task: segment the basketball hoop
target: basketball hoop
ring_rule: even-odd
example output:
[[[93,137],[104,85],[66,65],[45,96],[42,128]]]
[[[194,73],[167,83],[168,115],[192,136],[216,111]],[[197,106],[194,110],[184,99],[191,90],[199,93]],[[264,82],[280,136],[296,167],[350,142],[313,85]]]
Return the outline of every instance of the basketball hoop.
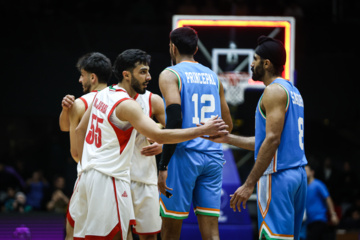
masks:
[[[244,72],[224,72],[218,74],[219,79],[222,83],[224,88],[225,96],[225,98],[228,104],[235,105],[239,105],[243,103],[244,101],[244,96],[245,90],[248,85],[248,80],[250,79],[250,75],[248,73]]]

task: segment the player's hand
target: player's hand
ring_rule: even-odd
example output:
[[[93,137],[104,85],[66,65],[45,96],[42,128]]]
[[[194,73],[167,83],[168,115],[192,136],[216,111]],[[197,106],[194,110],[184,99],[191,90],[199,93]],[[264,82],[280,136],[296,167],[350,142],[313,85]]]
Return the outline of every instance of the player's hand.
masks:
[[[216,143],[228,143],[229,141],[229,134],[224,134],[224,135],[208,136],[203,136],[200,138],[206,139],[212,141]]]
[[[245,208],[246,210],[246,203],[247,201],[250,197],[253,192],[254,188],[255,187],[251,187],[244,184],[235,191],[235,193],[230,195],[231,199],[230,200],[230,207],[234,210],[232,211],[236,212],[236,206],[238,210],[240,213],[241,211],[241,203],[244,210]]]
[[[228,127],[224,121],[222,120],[224,119],[219,118],[218,115],[210,118],[206,123],[202,122],[200,122],[200,124],[201,125],[197,124],[198,127],[203,126],[204,126],[206,130],[206,134],[203,135],[215,136],[219,135],[219,136],[223,135],[228,134],[228,131],[226,130]]]
[[[335,214],[331,214],[331,223],[336,226],[337,225],[339,224],[339,220],[336,214],[335,212]]]
[[[148,156],[152,156],[160,154],[162,151],[163,144],[160,144],[156,142],[155,142],[152,144],[142,148],[141,153],[143,155]]]
[[[168,171],[166,170],[162,171],[159,171],[158,182],[158,188],[160,192],[161,193],[168,197],[172,197],[171,196],[171,195],[169,196],[169,192],[166,191],[168,190],[172,190],[174,189],[170,188],[166,185],[166,181],[168,173]]]
[[[71,95],[67,95],[63,98],[62,103],[62,105],[61,103],[63,109],[66,110],[70,109],[72,106],[75,100],[75,96]]]

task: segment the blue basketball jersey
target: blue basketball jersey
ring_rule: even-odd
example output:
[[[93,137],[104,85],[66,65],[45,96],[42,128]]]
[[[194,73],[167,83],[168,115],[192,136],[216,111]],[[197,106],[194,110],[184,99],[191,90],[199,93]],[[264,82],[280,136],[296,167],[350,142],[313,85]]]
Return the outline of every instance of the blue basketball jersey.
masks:
[[[302,166],[306,165],[307,163],[304,150],[304,107],[303,100],[299,91],[291,82],[281,78],[278,78],[270,84],[278,84],[287,92],[287,101],[284,125],[281,137],[281,141],[269,166],[264,173],[264,175],[273,173],[279,170]],[[256,161],[259,150],[266,136],[266,116],[262,111],[260,105],[262,99],[262,95],[258,102],[255,115],[255,161]]]
[[[182,128],[189,128],[194,127],[201,122],[205,122],[213,116],[217,115],[221,118],[221,108],[219,90],[219,81],[217,75],[210,69],[196,62],[184,61],[176,65],[166,68],[168,70],[176,74],[178,79],[181,99],[182,119]],[[211,152],[216,151],[222,154],[222,145],[200,138],[195,139],[177,144],[177,148],[183,148],[192,149],[198,151]]]

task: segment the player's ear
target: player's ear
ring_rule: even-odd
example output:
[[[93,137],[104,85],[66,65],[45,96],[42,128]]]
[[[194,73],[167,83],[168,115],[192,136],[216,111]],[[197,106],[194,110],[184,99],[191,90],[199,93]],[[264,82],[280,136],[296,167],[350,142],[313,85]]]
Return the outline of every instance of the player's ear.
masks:
[[[198,50],[198,46],[197,46],[195,51],[194,54],[195,55],[196,54]]]
[[[97,80],[97,75],[95,73],[91,73],[90,78],[91,82],[95,82],[93,81]]]
[[[125,70],[122,72],[122,73],[124,80],[126,78],[127,80],[130,76],[130,72]]]
[[[172,50],[174,54],[177,52],[178,52],[177,47],[176,48],[175,44],[172,43]]]
[[[269,59],[265,59],[264,62],[264,67],[270,67],[270,63],[271,63]]]

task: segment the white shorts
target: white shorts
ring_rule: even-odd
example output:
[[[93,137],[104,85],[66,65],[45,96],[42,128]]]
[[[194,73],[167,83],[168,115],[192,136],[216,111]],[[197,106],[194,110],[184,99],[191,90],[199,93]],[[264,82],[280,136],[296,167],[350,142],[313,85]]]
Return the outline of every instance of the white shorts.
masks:
[[[136,224],[133,228],[133,232],[137,234],[142,235],[156,234],[160,232],[161,228],[162,221],[160,215],[159,193],[157,185],[152,185],[134,181],[131,181],[131,192],[135,214]]]
[[[74,228],[74,226],[75,218],[74,213],[76,209],[76,205],[77,197],[80,195],[78,194],[74,194],[77,187],[78,182],[80,178],[80,176],[78,176],[75,182],[72,196],[71,197],[68,206],[67,214],[66,217],[70,225]]]
[[[129,224],[134,224],[134,215],[132,203],[130,186],[127,182],[120,180],[114,178],[99,172],[92,169],[82,173],[72,197],[77,200],[73,202],[74,205],[71,210],[75,220],[74,229],[74,240],[79,239],[113,239],[113,238],[117,232],[121,231],[122,239],[126,239],[129,226]]]

